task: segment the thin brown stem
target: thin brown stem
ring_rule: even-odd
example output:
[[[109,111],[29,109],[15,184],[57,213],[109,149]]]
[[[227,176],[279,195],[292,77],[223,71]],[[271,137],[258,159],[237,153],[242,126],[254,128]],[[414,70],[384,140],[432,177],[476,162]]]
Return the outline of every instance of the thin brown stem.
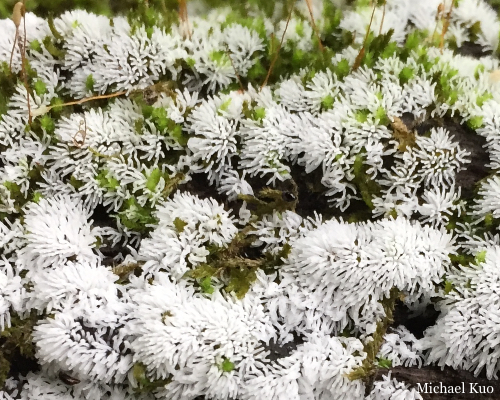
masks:
[[[27,40],[26,21],[25,14],[23,17],[24,39],[22,55],[22,67],[24,83],[26,90],[27,94],[28,118],[28,122],[31,126],[32,120],[30,100],[30,94],[28,81],[27,77],[26,66],[26,54]]]
[[[294,9],[294,5],[292,5],[291,9],[290,9],[285,27],[282,37],[272,61],[265,79],[260,88],[261,91],[266,85],[268,81],[275,64],[279,55],[280,50],[282,46],[287,29],[288,29],[289,23],[291,19],[292,13]]]
[[[237,80],[238,80],[241,91],[244,92],[244,87],[239,74],[236,69],[231,56],[229,48],[228,48],[226,44],[226,52],[230,61],[236,76]]]
[[[384,0],[383,9],[383,11],[381,23],[379,29],[379,35],[381,35],[382,31],[382,29],[384,22],[386,11],[386,0]]]
[[[436,23],[431,37],[431,41],[433,44],[435,37],[435,35],[437,31],[438,24],[441,18],[441,15],[444,9],[444,3],[440,3],[438,6],[436,16]]]
[[[85,142],[87,131],[86,121],[85,116],[81,122],[80,120],[79,129],[73,137],[73,141],[76,147],[82,147]],[[82,137],[81,142],[76,139],[79,134]]]
[[[68,102],[63,104],[58,104],[50,106],[44,106],[39,109],[41,110],[36,109],[33,115],[37,116],[42,115],[57,107],[63,107],[73,105],[77,105],[82,104],[89,101],[103,99],[107,99],[117,97],[122,95],[127,94],[127,91],[120,91],[122,92],[111,93],[113,94],[101,95],[93,96],[75,101]]]
[[[315,20],[313,15],[312,4],[312,0],[305,0],[308,7],[309,12],[311,19],[311,23],[316,36],[318,40],[320,50],[323,52],[324,50],[320,36],[319,31],[316,24],[315,25]]]
[[[190,40],[191,38],[191,34],[188,17],[187,2],[187,0],[179,0],[179,16],[181,20],[183,26],[183,30],[185,30],[185,33]]]
[[[376,4],[374,4],[374,5],[371,16],[369,24],[365,37],[363,47],[365,46],[369,36],[369,34],[371,30],[371,26],[373,21],[374,15],[376,8]]]
[[[65,103],[61,105],[55,105],[50,107],[50,108],[57,107],[73,105],[77,105],[82,104],[89,101],[102,99],[106,99],[120,96],[127,93],[126,91],[122,91],[114,93],[105,95],[90,96],[92,97],[84,98],[79,100],[66,103]]]
[[[364,40],[363,45],[358,54],[353,65],[352,70],[354,71],[358,69],[364,57],[365,53],[365,47],[371,30],[371,26],[373,21],[374,15],[376,8],[376,4],[374,4],[370,20]]]
[[[25,11],[24,0],[21,2],[17,2],[14,6],[12,16],[12,20],[15,25],[16,29],[15,36],[11,53],[9,67],[12,73],[12,66],[13,56],[15,49],[16,43],[18,39],[19,33],[19,28],[21,23],[21,19],[24,17]]]
[[[454,0],[451,0],[451,4],[450,8],[448,12],[444,18],[440,41],[440,50],[441,54],[443,53],[444,43],[444,37],[447,32],[450,23],[452,10],[454,5]]]
[[[15,36],[11,53],[10,57],[9,68],[12,74],[12,68],[13,56],[15,49],[16,44],[18,37],[18,27],[16,27],[16,31]]]

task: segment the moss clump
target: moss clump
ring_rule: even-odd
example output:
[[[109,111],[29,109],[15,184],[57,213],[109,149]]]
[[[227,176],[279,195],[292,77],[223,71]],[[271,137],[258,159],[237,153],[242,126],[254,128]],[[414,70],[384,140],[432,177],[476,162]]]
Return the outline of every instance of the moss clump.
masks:
[[[32,312],[27,318],[21,319],[18,315],[13,314],[11,320],[11,326],[3,330],[0,334],[0,387],[4,387],[5,379],[9,377],[13,369],[17,370],[21,367],[20,363],[34,364],[35,356],[35,348],[32,339],[32,332],[34,327],[41,316],[37,315],[36,312]]]

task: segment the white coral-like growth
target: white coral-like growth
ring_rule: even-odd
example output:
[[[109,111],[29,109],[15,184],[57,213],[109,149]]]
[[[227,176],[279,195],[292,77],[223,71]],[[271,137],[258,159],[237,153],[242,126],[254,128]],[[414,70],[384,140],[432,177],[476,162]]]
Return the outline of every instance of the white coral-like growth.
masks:
[[[299,329],[306,333],[312,331],[305,317],[307,310],[321,310],[321,314],[337,324],[337,329],[341,330],[347,326],[350,320],[354,321],[357,327],[370,333],[374,331],[376,321],[385,315],[380,301],[389,296],[392,288],[396,288],[406,293],[414,299],[434,291],[434,284],[438,282],[450,263],[447,255],[455,251],[452,236],[442,230],[436,230],[398,217],[398,219],[356,225],[334,220],[326,222],[302,238],[296,240],[290,255],[285,265],[280,271],[283,294],[288,297],[288,304],[281,299],[277,301],[276,306],[281,316],[279,322],[289,329]]]
[[[436,324],[427,330],[421,342],[423,349],[428,351],[427,362],[435,362],[440,366],[445,366],[473,371],[476,376],[485,368],[487,377],[491,379],[496,377],[500,367],[499,327],[500,315],[497,305],[500,300],[500,275],[499,271],[500,261],[500,246],[494,246],[489,248],[476,256],[478,266],[472,264],[457,273],[450,276],[456,289],[450,292],[441,307],[441,315]]]
[[[24,299],[25,291],[22,285],[21,278],[15,274],[12,268],[7,261],[6,266],[0,266],[0,332],[6,328],[11,326],[11,310],[19,312],[22,310],[22,306]]]
[[[159,379],[171,378],[171,382],[164,387],[165,395],[175,399],[193,398],[204,393],[210,393],[212,398],[227,399],[237,397],[241,383],[246,377],[249,370],[253,370],[261,365],[266,355],[261,343],[268,343],[275,332],[257,298],[247,297],[240,301],[216,292],[208,299],[195,294],[193,289],[181,282],[174,284],[166,273],[159,273],[157,277],[157,283],[144,288],[130,289],[130,294],[134,307],[128,327],[128,333],[132,337],[131,348],[134,352],[134,360],[139,361],[146,365],[150,374]]]
[[[481,221],[489,214],[495,218],[500,218],[500,176],[495,175],[485,181],[481,186],[478,193],[480,197],[476,200],[476,204],[474,205],[473,210],[474,214],[478,216]]]
[[[402,365],[409,367],[416,365],[421,367],[423,363],[421,345],[414,335],[409,332],[404,326],[400,326],[384,336],[384,342],[379,351],[378,358],[383,358],[391,361],[392,367],[396,367]]]
[[[159,220],[158,227],[151,233],[151,237],[143,240],[138,254],[140,259],[146,261],[144,268],[145,273],[155,273],[163,268],[171,272],[174,279],[180,279],[189,268],[206,261],[209,252],[206,246],[209,244],[221,247],[227,246],[236,234],[237,230],[233,219],[226,210],[213,199],[200,199],[196,196],[185,193],[176,195],[171,199],[162,203],[156,211],[156,215]]]
[[[16,262],[19,268],[24,268],[30,270],[49,267],[53,265],[64,264],[71,256],[80,261],[93,261],[97,257],[93,250],[96,240],[97,231],[92,228],[88,219],[90,215],[89,211],[84,209],[81,203],[64,196],[47,199],[43,198],[37,203],[30,203],[26,208],[24,223],[25,237],[25,246],[20,251]]]
[[[299,346],[290,356],[281,359],[275,364],[266,367],[262,370],[256,368],[249,373],[241,398],[245,400],[255,400],[265,398],[280,400],[300,400],[304,398],[335,398],[341,400],[355,400],[360,398],[364,391],[364,385],[358,380],[350,381],[345,375],[360,367],[365,355],[362,344],[358,339],[321,336],[312,338],[307,342]]]
[[[69,310],[57,313],[51,318],[47,318],[38,323],[33,332],[33,341],[36,346],[36,357],[44,364],[55,363],[58,370],[72,372],[76,378],[106,383],[114,382],[119,383],[123,382],[132,366],[132,356],[128,350],[128,346],[124,336],[124,318],[126,310],[122,307],[117,311],[121,313],[116,315],[112,307],[101,307],[97,304],[92,304],[92,308],[79,311]]]
[[[387,332],[377,357],[391,360],[393,365],[420,366],[424,347],[427,361],[496,376],[500,368],[499,281],[500,238],[496,229],[500,199],[500,107],[499,62],[495,54],[474,59],[447,48],[470,41],[497,52],[500,21],[483,0],[443,1],[442,15],[437,15],[440,0],[391,0],[375,8],[370,28],[375,35],[392,32],[392,40],[380,54],[375,45],[360,61],[360,49],[373,12],[365,1],[344,12],[339,25],[330,0],[313,2],[314,28],[304,1],[286,21],[279,5],[271,18],[249,5],[241,25],[230,8],[211,10],[205,19],[195,15],[165,30],[117,17],[112,20],[82,11],[68,12],[49,22],[27,13],[19,28],[17,47],[12,45],[17,31],[12,20],[0,20],[0,64],[9,64],[13,48],[12,73],[20,74],[25,35],[30,94],[19,79],[1,106],[0,129],[0,329],[7,329],[19,316],[40,315],[32,335],[42,372],[18,378],[21,393],[10,379],[0,397],[103,400],[164,398],[186,400],[205,395],[208,399],[358,400],[364,397],[364,382],[346,377],[377,358],[365,352],[397,294],[411,310],[438,301],[441,317],[420,342],[403,327]],[[447,130],[450,116],[484,139],[489,171],[471,202],[460,198],[471,189],[460,174],[477,152],[461,132]],[[366,400],[420,399],[420,395],[403,383],[384,376]],[[274,54],[279,54],[286,77],[276,67],[262,87],[261,79]],[[320,38],[327,48],[335,42],[335,56],[322,60],[313,54]],[[433,31],[445,31],[442,49],[423,38]],[[81,381],[70,388],[57,380],[60,372]],[[476,257],[470,266],[451,269],[468,257]],[[133,393],[156,386],[154,395]],[[102,108],[86,100],[98,94]],[[29,101],[34,122],[27,130]],[[61,115],[57,109],[60,100],[67,101]],[[353,33],[352,44],[345,41],[347,32]],[[283,34],[282,48],[273,46]],[[124,259],[122,266],[105,266]],[[293,194],[284,189],[291,181]]]
[[[417,390],[413,388],[409,388],[409,386],[403,382],[399,382],[396,378],[391,379],[391,374],[390,372],[386,375],[384,375],[382,380],[374,383],[374,388],[365,399],[366,400],[423,400],[423,398]]]
[[[46,310],[48,313],[70,309],[86,310],[98,306],[102,307],[114,302],[118,302],[117,289],[114,283],[118,278],[110,270],[103,266],[87,262],[76,263],[71,261],[66,264],[55,268],[48,268],[37,272],[29,277],[35,284],[29,295],[28,307],[40,310]]]

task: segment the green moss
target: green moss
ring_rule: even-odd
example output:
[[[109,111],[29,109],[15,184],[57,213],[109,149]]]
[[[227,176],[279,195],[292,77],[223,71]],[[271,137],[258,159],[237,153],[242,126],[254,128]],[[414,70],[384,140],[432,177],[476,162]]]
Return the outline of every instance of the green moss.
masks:
[[[254,114],[252,119],[259,121],[263,120],[264,119],[266,115],[266,111],[264,107],[258,107],[254,109]]]
[[[267,73],[267,71],[260,60],[257,60],[254,65],[250,68],[247,74],[247,78],[251,81],[258,81],[263,80]]]
[[[469,29],[470,40],[473,42],[477,42],[482,32],[481,23],[480,21],[477,21],[470,26],[469,25],[468,31]]]
[[[390,296],[380,301],[385,311],[385,317],[377,323],[376,331],[375,331],[370,339],[366,341],[363,351],[367,354],[360,367],[357,368],[350,372],[347,376],[350,380],[362,379],[366,381],[376,372],[376,357],[379,352],[380,348],[384,341],[384,337],[389,327],[393,322],[393,314],[396,303],[401,297],[401,293],[394,287],[390,292]]]
[[[466,122],[468,127],[471,129],[475,130],[480,128],[483,124],[483,118],[480,116],[474,116],[476,117],[472,117]]]
[[[221,370],[225,372],[230,372],[234,369],[235,365],[229,359],[225,358],[224,359],[220,367]]]
[[[423,33],[419,31],[413,31],[407,35],[406,40],[404,46],[405,51],[406,49],[406,54],[409,54],[410,51],[415,50],[420,46],[423,41],[425,34],[421,34]]]
[[[14,94],[15,90],[15,85],[16,81],[13,77],[10,71],[9,66],[5,61],[0,64],[0,121],[3,115],[7,112],[8,107],[7,107],[10,97]]]
[[[160,132],[164,132],[168,130],[169,124],[174,121],[172,121],[168,118],[166,109],[162,107],[158,108],[152,108],[151,117],[152,120],[156,127]]]
[[[23,194],[22,194],[20,186],[16,183],[8,181],[6,181],[2,184],[9,190],[10,194],[10,197],[15,200],[16,205],[19,209],[26,201]]]
[[[198,281],[198,283],[203,293],[211,294],[214,292],[214,288],[212,285],[212,281],[211,277],[208,276]]]
[[[490,93],[486,92],[477,97],[476,102],[477,106],[482,107],[486,101],[493,99],[493,95]]]
[[[347,59],[343,59],[335,66],[334,71],[339,78],[340,79],[342,79],[349,74],[350,70],[350,65],[348,60]]]
[[[117,275],[118,275],[119,279],[115,283],[123,285],[129,283],[128,277],[134,272],[138,272],[138,274],[142,273],[141,264],[139,263],[129,263],[127,264],[119,265],[112,268],[112,272]]]
[[[5,383],[6,379],[9,378],[10,365],[11,365],[10,361],[6,358],[4,356],[3,352],[0,352],[0,388],[3,388]]]
[[[252,268],[233,268],[229,269],[229,282],[225,289],[228,292],[234,292],[238,299],[243,298],[250,288],[253,282],[255,282],[257,278],[256,272],[259,267],[254,267]]]
[[[159,168],[157,167],[152,170],[146,181],[146,185],[145,185],[147,189],[153,192],[160,181],[161,177],[162,179],[162,174]]]
[[[54,97],[51,101],[51,104],[50,104],[52,107],[51,112],[57,116],[63,111],[63,109],[62,105],[64,104],[64,100],[63,99],[58,97]]]
[[[298,21],[297,25],[296,23],[296,28],[295,28],[297,35],[302,36],[300,37],[304,36],[304,28],[303,21]]]
[[[277,254],[265,253],[259,258],[246,256],[255,240],[245,227],[227,247],[208,246],[207,263],[198,265],[186,274],[200,291],[207,294],[214,293],[214,281],[223,282],[223,290],[233,293],[241,299],[254,283],[259,269],[271,274],[281,267],[291,252],[291,247],[287,242]],[[289,46],[280,49],[276,63],[270,75],[269,86],[303,68],[307,68],[303,83],[311,80],[318,71],[331,70],[340,81],[351,73],[351,65],[345,58],[333,65],[332,58],[353,41],[353,33],[339,30],[342,12],[326,0],[322,32],[324,51],[319,52],[319,43],[313,38],[316,47],[308,52]],[[264,19],[252,17],[255,6],[270,16],[275,12],[279,14],[277,3],[261,0],[235,0],[231,3],[221,0],[206,0],[211,5],[231,4],[233,9],[223,26],[236,22],[256,29],[266,48],[255,55],[255,62],[246,76],[241,77],[244,86],[249,83],[258,88],[264,80],[278,51],[280,37],[267,37]],[[360,64],[371,68],[379,58],[386,58],[396,55],[404,59],[412,52],[418,55],[417,65],[428,73],[436,62],[427,58],[427,50],[421,46],[430,33],[417,30],[408,36],[402,49],[391,38],[392,32],[382,35],[369,34]],[[124,0],[124,4],[135,5],[128,16],[134,33],[144,24],[147,35],[151,37],[154,25],[166,30],[178,19],[177,0],[138,0],[134,2]],[[155,107],[145,104],[143,91],[135,91],[133,99],[142,109],[143,116],[135,121],[134,128],[139,135],[146,133],[150,126],[144,119],[149,119],[160,133],[173,139],[183,147],[187,145],[189,136],[180,125],[171,120],[164,107]],[[356,186],[363,202],[357,200],[353,211],[344,216],[349,221],[361,221],[371,216],[373,197],[380,194],[380,187],[367,173],[368,168],[363,150],[355,157],[352,183]],[[254,222],[274,212],[279,216],[282,212],[295,209],[297,201],[284,201],[285,190],[265,188],[255,196],[241,195],[238,199],[247,201]],[[353,371],[350,377],[365,378],[372,374],[374,365],[384,368],[392,367],[390,360],[375,357],[384,333],[391,322],[392,312],[396,300],[392,291],[390,298],[382,300],[387,318],[379,322],[373,343],[366,345],[367,360],[360,369]],[[140,205],[137,199],[132,197],[123,204],[117,216],[126,228],[144,233],[156,222],[151,204]],[[453,83],[457,70],[447,70],[432,76],[438,98],[453,105],[461,94]],[[31,130],[39,136],[42,129],[52,135],[61,112],[82,112],[95,104],[106,105],[108,101],[67,108],[57,107],[32,124]],[[146,189],[155,191],[163,177],[166,183],[161,197],[167,198],[185,177],[181,172],[171,177],[159,166],[146,173]],[[63,36],[49,19],[49,26],[53,35],[30,44],[30,50],[40,52],[43,45],[49,53],[59,59],[65,56]],[[7,111],[6,105],[13,92],[19,76],[13,77],[4,62],[0,71],[0,115]],[[170,380],[153,381],[148,378],[147,367],[136,363],[132,372],[139,385],[139,391],[150,391]],[[355,119],[361,123],[374,119],[383,125],[390,125],[385,108],[379,107],[373,112],[367,109],[355,111]],[[243,116],[259,123],[266,117],[266,109],[249,100],[243,106]],[[100,169],[96,178],[98,185],[112,192],[122,184],[108,170]],[[45,83],[36,77],[35,71],[28,67],[32,92],[40,96],[48,92]],[[210,58],[218,66],[229,66],[232,60],[224,50],[211,52]],[[119,284],[125,283],[129,275],[140,270],[138,265],[118,266]],[[176,64],[181,78],[193,73],[188,68],[195,69],[195,60],[191,58]],[[397,77],[403,86],[417,75],[416,68],[405,66]],[[21,206],[27,200],[22,196],[19,186],[7,181],[4,186]],[[268,163],[281,169],[283,175],[289,175],[279,153],[274,153]],[[321,110],[331,109],[337,100],[333,94],[328,94],[321,101]],[[164,162],[177,161],[186,150],[168,150]],[[497,227],[498,221],[489,213],[483,223],[485,231]],[[0,379],[7,374],[9,360],[0,353]],[[172,223],[178,233],[184,232],[187,223],[176,217]],[[493,96],[489,92],[477,95],[476,104],[480,107]],[[469,265],[471,259],[461,254],[452,259],[453,264]],[[467,123],[473,130],[482,127],[481,117],[472,117]],[[225,372],[232,372],[235,364],[225,358],[219,367]],[[444,278],[438,287],[449,293],[455,289],[452,283]],[[90,73],[84,82],[87,91],[94,92],[94,77]],[[306,18],[298,23],[296,33],[304,35],[305,25],[310,23]],[[68,181],[78,190],[84,183],[71,176]],[[470,27],[470,35],[478,35],[481,27],[477,24]],[[230,99],[218,107],[221,114],[229,109]],[[478,253],[473,261],[477,264],[484,262],[485,254]],[[37,203],[41,197],[40,192],[30,192],[30,198]],[[57,97],[51,104],[58,105],[71,99]],[[447,228],[451,229],[464,219],[451,220]],[[288,1],[284,5],[282,14],[287,14],[292,2]],[[38,179],[40,171],[34,168],[32,180]],[[162,320],[168,320],[169,310],[162,314]],[[225,92],[237,87],[238,83],[233,82]],[[477,76],[485,71],[482,65],[476,71]],[[96,157],[107,157],[90,148]],[[340,153],[334,160],[341,162],[344,155]],[[176,88],[184,89],[180,78]],[[321,186],[318,179],[310,187]],[[159,78],[163,83],[169,79],[164,76]],[[30,6],[36,7],[37,0],[33,0]],[[389,214],[396,217],[396,209]],[[79,26],[77,20],[72,28]],[[200,97],[207,95],[202,91]]]
[[[392,360],[381,357],[379,357],[377,363],[378,367],[386,369],[388,369],[392,368]]]
[[[227,66],[231,65],[231,61],[228,54],[224,51],[213,51],[209,53],[209,58],[218,66]]]
[[[42,41],[45,48],[54,58],[59,59],[63,59],[65,55],[65,52],[60,45],[56,45],[54,41],[54,39],[49,36],[46,36]]]
[[[274,210],[281,212],[288,210],[294,210],[297,203],[297,200],[290,202],[284,200],[283,191],[269,188],[265,188],[259,192],[258,197],[247,195],[238,195],[238,199],[245,201],[255,206],[255,210],[251,212],[259,218],[261,218],[267,214],[271,214]],[[297,199],[297,193],[294,193],[295,199]]]
[[[385,109],[385,108],[381,106],[379,107],[378,107],[374,114],[375,120],[379,122],[379,124],[383,125],[387,125],[390,122]]]
[[[365,123],[368,119],[368,118],[371,114],[370,110],[366,109],[362,109],[357,111],[354,113],[354,116],[357,122],[361,123]]]
[[[76,179],[73,175],[70,178],[69,183],[76,189],[78,189],[84,185],[84,182],[80,180]]]
[[[228,99],[224,101],[218,109],[218,114],[221,115],[223,114],[223,112],[227,111],[231,103],[231,98],[229,97]]]
[[[38,203],[43,197],[41,193],[37,191],[36,191],[33,193],[32,200],[34,203]]]
[[[182,233],[184,230],[185,226],[187,226],[187,222],[186,222],[181,219],[177,217],[176,217],[173,222],[175,228],[178,233]]]
[[[451,293],[455,288],[452,282],[451,281],[445,280],[444,283],[444,293],[447,294]]]
[[[54,24],[54,21],[52,16],[50,15],[47,19],[48,25],[50,30],[56,41],[63,42],[64,40],[64,36],[60,33],[57,30]]]
[[[482,251],[477,253],[474,260],[475,264],[478,265],[485,262],[486,260],[487,251],[485,250]]]
[[[107,189],[114,190],[120,186],[120,181],[115,178],[110,172],[104,169],[102,169],[98,174],[96,177],[96,180],[100,186]]]
[[[401,71],[399,75],[400,83],[403,85],[413,78],[414,76],[414,72],[413,68],[406,66],[401,70]]]
[[[32,335],[33,329],[39,319],[43,319],[43,315],[39,315],[35,312],[31,312],[25,319],[21,319],[17,314],[11,313],[11,326],[4,329],[0,334],[0,388],[3,387],[5,380],[8,376],[8,372],[13,362],[20,362],[20,360],[35,360],[35,347],[32,340]]]
[[[451,262],[463,266],[467,266],[473,262],[474,260],[473,256],[462,254],[453,254],[449,256]]]
[[[36,38],[29,43],[29,48],[34,51],[39,52],[41,52],[41,44]]]
[[[132,368],[132,374],[134,379],[137,383],[137,387],[133,390],[138,393],[149,393],[162,387],[166,385],[171,382],[170,378],[158,380],[154,380],[148,377],[147,372],[147,367],[139,362],[134,364]]]
[[[47,92],[47,88],[44,82],[43,81],[38,79],[34,83],[33,88],[35,92],[38,96],[41,96]]]
[[[94,87],[95,83],[92,74],[89,74],[86,79],[85,86],[88,91],[92,92],[94,91]]]
[[[149,230],[149,225],[154,225],[157,221],[153,215],[153,211],[151,207],[147,205],[141,206],[133,196],[124,202],[118,215],[120,219],[121,223],[129,229],[139,232],[145,232]]]
[[[327,95],[326,97],[322,99],[321,104],[323,110],[327,110],[332,108],[335,100],[332,95]]]
[[[353,169],[354,171],[354,176],[353,183],[355,183],[359,190],[361,194],[363,200],[371,211],[374,207],[372,200],[373,197],[380,194],[380,188],[378,184],[367,174],[368,166],[365,165],[363,161],[365,156],[361,154],[356,156]]]

